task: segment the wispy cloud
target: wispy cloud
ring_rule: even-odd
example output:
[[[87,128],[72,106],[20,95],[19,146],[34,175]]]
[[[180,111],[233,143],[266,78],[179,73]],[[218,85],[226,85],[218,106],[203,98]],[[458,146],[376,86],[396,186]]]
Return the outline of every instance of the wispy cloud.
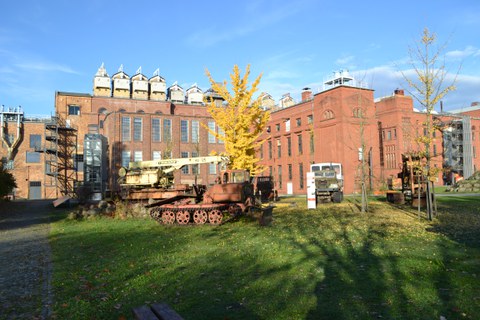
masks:
[[[30,62],[16,63],[15,66],[16,67],[23,70],[28,71],[32,71],[53,72],[59,72],[71,74],[80,74],[80,73],[69,67],[61,64],[59,64],[48,62],[35,62],[34,61]]]
[[[356,56],[350,55],[345,55],[336,59],[335,64],[336,64],[340,66],[346,67],[352,63],[354,61],[355,57]]]
[[[254,32],[281,21],[291,16],[301,10],[302,6],[296,2],[281,6],[276,6],[267,8],[263,8],[264,2],[255,2],[245,8],[244,16],[233,20],[240,21],[237,25],[234,25],[229,28],[223,25],[221,26],[207,28],[198,30],[186,37],[186,41],[188,45],[193,45],[203,47],[209,47],[225,41],[230,41],[236,38],[245,36]]]
[[[446,57],[454,59],[463,59],[470,56],[477,57],[475,56],[480,56],[480,49],[477,48],[473,46],[467,46],[465,49],[461,50],[456,50],[450,51],[446,53]]]

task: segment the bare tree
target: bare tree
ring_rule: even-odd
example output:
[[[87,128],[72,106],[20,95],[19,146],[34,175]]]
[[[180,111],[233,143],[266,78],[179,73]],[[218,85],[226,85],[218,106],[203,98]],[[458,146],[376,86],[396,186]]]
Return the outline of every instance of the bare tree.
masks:
[[[431,163],[431,150],[433,139],[433,132],[435,129],[432,119],[432,113],[436,104],[449,92],[455,90],[456,75],[449,85],[445,84],[448,73],[445,66],[445,60],[441,59],[445,48],[445,44],[436,48],[436,35],[425,28],[420,39],[415,46],[409,48],[410,64],[417,77],[411,78],[404,72],[401,73],[411,89],[406,89],[410,94],[425,110],[424,130],[426,134],[417,138],[419,143],[423,144],[423,148],[418,154],[425,160],[424,165],[421,169],[423,179],[426,183],[426,194],[427,216],[429,220],[433,219],[435,203],[434,203],[432,178],[436,176],[440,169],[432,168]]]

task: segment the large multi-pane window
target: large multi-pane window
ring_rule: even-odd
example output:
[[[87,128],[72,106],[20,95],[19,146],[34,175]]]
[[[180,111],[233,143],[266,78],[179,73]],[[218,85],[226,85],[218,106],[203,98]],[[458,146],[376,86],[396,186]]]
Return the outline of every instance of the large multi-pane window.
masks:
[[[139,118],[135,117],[133,121],[133,140],[136,141],[141,141],[143,140],[142,129],[142,118]]]
[[[191,123],[192,129],[192,143],[198,143],[199,141],[199,130],[200,126],[199,125],[199,121],[194,120],[193,119]]]
[[[41,135],[34,134],[30,134],[30,148],[36,149],[40,149],[41,147]]]
[[[268,153],[269,159],[272,159],[272,152],[273,154],[272,149],[272,142],[270,139],[268,142]]]
[[[121,160],[123,168],[124,167],[128,167],[129,163],[131,160],[131,156],[130,151],[122,151],[122,156]]]
[[[158,118],[152,118],[152,141],[155,142],[160,142],[161,140],[161,136],[160,119]]]
[[[218,133],[220,136],[224,136],[225,134],[224,130],[222,128],[218,127]],[[219,143],[223,144],[224,142],[224,140],[219,138],[218,140],[218,144]]]
[[[194,164],[190,167],[192,167],[192,174],[196,175],[200,173],[200,165],[198,164]],[[192,159],[193,157],[197,157],[199,156],[198,152],[192,152],[191,157],[192,155]]]
[[[277,146],[277,154],[278,158],[281,158],[281,140],[279,139],[276,140]]]
[[[299,189],[303,189],[304,187],[304,178],[303,163],[299,163],[298,167],[299,171]]]
[[[163,157],[161,158],[166,159],[172,159],[172,151],[168,150],[164,150],[166,151],[163,151]]]
[[[208,137],[208,143],[214,143],[216,142],[215,137],[210,131],[215,132],[215,122],[211,121],[209,121],[208,124],[208,130],[209,128]]]
[[[171,142],[172,138],[172,129],[171,120],[169,119],[164,119],[163,122],[163,137],[165,142]]]
[[[121,127],[122,133],[122,141],[129,141],[131,140],[131,136],[130,119],[129,117],[122,117]]]
[[[298,137],[298,154],[301,155],[303,154],[303,146],[302,135],[300,134],[296,137]]]
[[[189,165],[186,165],[182,167],[181,170],[183,174],[189,174]],[[182,150],[181,154],[181,158],[187,158],[189,157],[189,153],[187,152],[183,152]]]
[[[134,159],[135,163],[137,161],[143,161],[143,155],[142,151],[135,151],[134,154]]]
[[[189,124],[188,120],[182,120],[180,121],[181,133],[181,142],[185,142],[185,143],[189,141]]]

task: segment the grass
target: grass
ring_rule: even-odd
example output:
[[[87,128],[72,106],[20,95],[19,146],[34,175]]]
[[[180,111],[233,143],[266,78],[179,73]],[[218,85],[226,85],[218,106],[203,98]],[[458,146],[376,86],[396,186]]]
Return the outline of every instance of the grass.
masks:
[[[478,198],[439,199],[439,209],[443,212],[434,224],[418,218],[414,210],[397,209],[375,200],[370,203],[371,212],[363,215],[359,213],[355,203],[350,199],[341,204],[325,204],[314,210],[306,210],[305,199],[290,199],[296,206],[285,205],[275,209],[272,227],[260,227],[257,222],[247,217],[221,226],[162,226],[150,220],[124,220],[101,218],[79,221],[63,219],[53,224],[51,236],[54,260],[55,317],[59,319],[131,319],[131,308],[145,304],[162,301],[169,304],[186,319],[439,319],[441,315],[449,319],[475,319],[480,313],[480,246],[478,230],[480,218]],[[469,235],[463,237],[462,230]],[[456,201],[462,204],[463,211]]]

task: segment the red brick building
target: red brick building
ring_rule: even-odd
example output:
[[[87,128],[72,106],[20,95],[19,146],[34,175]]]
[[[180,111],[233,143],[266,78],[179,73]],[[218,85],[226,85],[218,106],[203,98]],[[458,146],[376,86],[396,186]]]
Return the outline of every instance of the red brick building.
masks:
[[[107,161],[108,189],[117,190],[117,170],[131,161],[152,160],[169,157],[177,158],[209,155],[213,151],[220,152],[224,150],[223,143],[208,133],[207,128],[219,130],[207,112],[203,102],[204,97],[221,103],[222,99],[209,89],[205,93],[195,85],[185,90],[176,83],[167,88],[165,80],[156,72],[149,80],[140,70],[131,78],[121,69],[110,78],[102,64],[93,80],[93,94],[56,92],[55,101],[56,127],[49,127],[53,119],[24,117],[22,112],[2,111],[2,146],[0,156],[8,160],[18,184],[15,196],[23,198],[57,198],[62,192],[58,176],[68,176],[70,187],[74,188],[78,181],[83,181],[84,134],[100,134],[106,137],[108,146],[105,157]],[[327,162],[338,162],[343,164],[346,194],[358,192],[361,169],[360,155],[364,160],[368,189],[377,190],[385,186],[388,180],[397,178],[402,154],[419,149],[416,139],[423,134],[424,113],[414,109],[412,98],[404,95],[403,90],[396,90],[391,96],[374,99],[374,90],[359,86],[348,73],[344,71],[326,81],[322,90],[315,94],[306,87],[302,93],[302,101],[297,103],[286,93],[277,104],[269,94],[261,93],[263,107],[271,110],[271,120],[262,138],[266,141],[257,152],[266,168],[265,174],[274,176],[279,194],[306,194],[306,176],[312,163]],[[446,166],[467,177],[480,166],[476,153],[480,139],[480,105],[474,104],[461,112],[434,114],[432,119],[436,124],[435,139],[431,151],[434,156],[432,164],[440,168]],[[212,184],[218,174],[219,166],[203,164],[184,168],[175,173],[175,179],[183,183]],[[63,166],[58,152],[54,155],[50,152],[58,147],[49,147],[58,138],[50,133],[62,134],[63,130],[76,133],[75,143],[69,142]],[[437,184],[451,181],[440,172]],[[20,141],[12,148],[17,136],[20,131]]]

